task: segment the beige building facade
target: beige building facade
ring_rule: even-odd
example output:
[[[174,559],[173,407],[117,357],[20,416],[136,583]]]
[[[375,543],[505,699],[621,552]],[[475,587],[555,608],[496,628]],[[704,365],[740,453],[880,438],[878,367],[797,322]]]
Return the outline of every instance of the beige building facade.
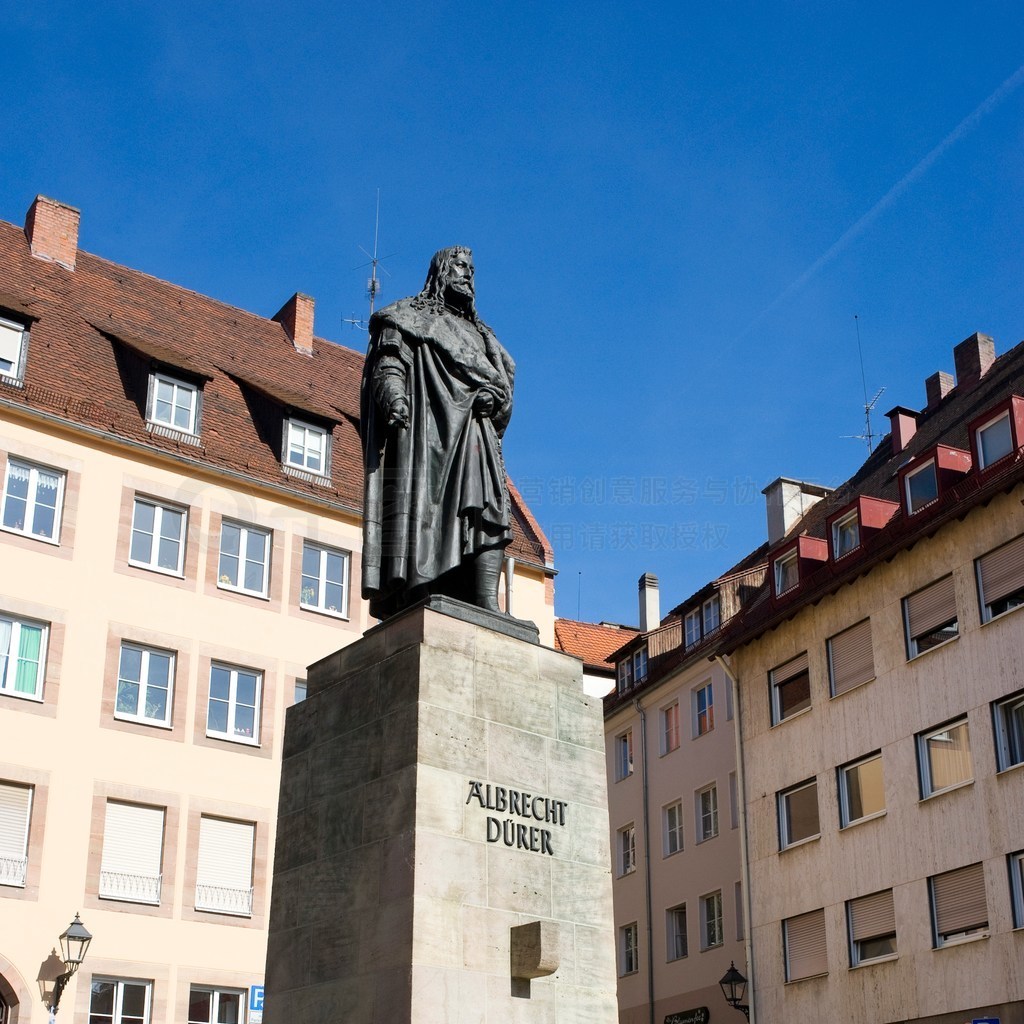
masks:
[[[250,992],[263,978],[285,710],[304,695],[305,666],[352,642],[373,624],[359,595],[361,474],[357,435],[359,354],[313,337],[313,300],[297,294],[273,320],[255,316],[78,251],[78,211],[40,196],[22,227],[0,224],[0,689],[0,1018],[4,1024],[30,1024],[48,1019],[39,984],[62,969],[51,954],[76,911],[94,937],[85,962],[62,996],[60,1017],[85,1024],[256,1022]],[[501,589],[514,614],[537,621],[543,643],[553,644],[552,553],[528,511],[514,494],[514,577]]]

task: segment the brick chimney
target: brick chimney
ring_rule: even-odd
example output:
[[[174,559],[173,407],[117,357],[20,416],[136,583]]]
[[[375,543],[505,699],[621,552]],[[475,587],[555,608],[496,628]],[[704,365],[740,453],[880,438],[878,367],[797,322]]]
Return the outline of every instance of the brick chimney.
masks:
[[[639,615],[639,625],[642,633],[657,628],[660,623],[660,613],[659,584],[657,576],[645,572],[638,581]]]
[[[954,348],[954,356],[957,386],[962,388],[977,382],[988,371],[995,359],[995,349],[993,337],[976,332]]]
[[[302,293],[297,293],[271,318],[282,325],[297,351],[303,354],[313,356],[314,299]]]
[[[38,194],[26,215],[25,232],[33,256],[55,262],[69,270],[74,270],[77,256],[80,213],[79,209]]]
[[[954,378],[950,374],[943,371],[939,371],[926,379],[925,383],[927,403],[926,409],[931,410],[954,388]]]
[[[780,476],[762,491],[766,498],[768,538],[770,544],[775,544],[787,534],[814,504],[830,493],[832,489],[818,485],[786,478]]]
[[[918,412],[903,407],[897,406],[885,414],[890,420],[891,432],[892,455],[896,455],[905,449],[907,445],[916,432]]]

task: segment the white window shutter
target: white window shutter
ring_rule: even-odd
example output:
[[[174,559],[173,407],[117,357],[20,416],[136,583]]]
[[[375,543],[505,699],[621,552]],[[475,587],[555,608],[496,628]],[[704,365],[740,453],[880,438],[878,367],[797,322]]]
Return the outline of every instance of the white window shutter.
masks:
[[[252,877],[254,830],[253,824],[203,816],[201,820],[197,872],[197,885],[213,886],[238,890],[249,890],[252,886]]]
[[[17,859],[24,858],[26,854],[28,830],[32,792],[32,787],[6,783],[0,783],[0,858],[7,857]]]
[[[164,809],[138,805],[107,801],[101,871],[127,874],[147,878],[157,878],[161,873],[164,815]]]

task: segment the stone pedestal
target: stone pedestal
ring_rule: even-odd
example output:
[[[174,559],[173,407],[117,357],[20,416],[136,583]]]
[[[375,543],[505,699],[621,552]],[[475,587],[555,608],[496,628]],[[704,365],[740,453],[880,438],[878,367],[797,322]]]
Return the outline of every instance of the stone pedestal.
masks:
[[[307,700],[288,710],[270,922],[264,1019],[267,1024],[613,1024],[617,1020],[614,936],[601,701],[584,696],[579,661],[483,625],[478,611],[451,601],[415,607],[368,632],[363,639],[309,668]]]

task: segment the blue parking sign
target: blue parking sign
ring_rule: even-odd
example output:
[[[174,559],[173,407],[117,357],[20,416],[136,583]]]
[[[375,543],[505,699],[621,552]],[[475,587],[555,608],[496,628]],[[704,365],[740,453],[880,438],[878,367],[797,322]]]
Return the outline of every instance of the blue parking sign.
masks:
[[[1000,1024],[1000,1018],[985,1017],[987,1018],[976,1018],[972,1020],[972,1024]]]
[[[263,1013],[264,985],[250,985],[249,1011],[248,1016],[248,1024],[262,1024]]]

